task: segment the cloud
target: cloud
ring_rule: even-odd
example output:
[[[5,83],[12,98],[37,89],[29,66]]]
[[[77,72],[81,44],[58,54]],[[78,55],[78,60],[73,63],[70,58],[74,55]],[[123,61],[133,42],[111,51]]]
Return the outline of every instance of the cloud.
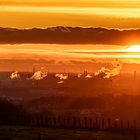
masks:
[[[21,0],[23,1],[15,0],[4,0],[0,2],[2,3],[0,4],[5,5],[15,5],[24,6],[22,5],[27,6],[42,6],[40,7],[45,6],[61,6],[68,7],[66,6],[77,7],[100,7],[111,8],[109,7],[117,8],[124,7],[122,8],[139,7],[140,2],[137,0],[129,1],[131,0],[122,0],[124,1],[120,0],[79,0],[81,1],[70,0],[64,1],[66,0],[61,0],[61,3],[60,0],[32,0],[28,1],[30,0]]]
[[[0,43],[7,44],[12,44],[31,43],[40,43],[59,44],[100,44],[119,45],[138,44],[140,43],[140,39],[139,41],[140,35],[140,29],[134,30],[135,29],[125,30],[110,29],[102,28],[91,28],[71,27],[67,27],[60,26],[56,27],[48,28],[44,29],[38,28],[28,29],[24,29],[6,28],[0,28],[0,37],[1,35]]]

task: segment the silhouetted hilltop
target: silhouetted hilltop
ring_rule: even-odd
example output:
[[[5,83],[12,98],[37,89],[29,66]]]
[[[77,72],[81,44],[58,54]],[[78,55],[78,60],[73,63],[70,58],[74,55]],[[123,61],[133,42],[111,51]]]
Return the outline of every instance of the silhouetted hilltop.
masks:
[[[70,27],[56,26],[58,27],[42,28],[23,29],[9,28],[0,28],[0,43],[3,44],[9,43],[10,44],[30,43],[41,43],[60,44],[102,44],[121,45],[136,44],[140,43],[140,29],[134,30],[135,29],[125,30],[110,29],[102,28],[90,28],[74,27]]]

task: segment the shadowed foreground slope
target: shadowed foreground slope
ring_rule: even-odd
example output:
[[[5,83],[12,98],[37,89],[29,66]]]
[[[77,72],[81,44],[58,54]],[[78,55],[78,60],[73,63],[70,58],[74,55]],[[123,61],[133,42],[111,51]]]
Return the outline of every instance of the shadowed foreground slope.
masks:
[[[36,140],[135,140],[134,136],[132,135],[128,135],[111,132],[99,131],[91,131],[73,130],[63,129],[45,128],[25,127],[17,126],[16,126],[0,126],[0,140]]]

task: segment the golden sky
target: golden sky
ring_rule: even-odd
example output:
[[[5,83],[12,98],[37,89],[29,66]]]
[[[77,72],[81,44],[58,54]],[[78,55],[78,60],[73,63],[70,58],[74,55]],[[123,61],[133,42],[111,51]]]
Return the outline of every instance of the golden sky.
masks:
[[[38,67],[44,66],[45,65],[46,66],[48,71],[59,72],[57,71],[63,72],[61,71],[67,70],[67,72],[82,72],[86,69],[90,72],[96,71],[102,67],[102,66],[106,66],[105,63],[113,63],[111,62],[117,59],[123,64],[126,63],[132,68],[126,67],[122,70],[128,72],[130,72],[130,68],[133,73],[137,68],[140,72],[140,67],[136,64],[140,64],[140,46],[126,46],[112,45],[108,47],[108,45],[73,45],[43,44],[22,44],[10,45],[6,44],[4,45],[0,45],[0,71],[10,71],[8,70],[15,71],[15,70],[22,71],[31,71],[34,65],[38,65]],[[37,60],[36,62],[32,62],[31,60]],[[46,62],[42,61],[46,59]]]
[[[0,0],[0,27],[6,27],[27,28],[40,27],[44,28],[52,26],[72,26],[93,27],[101,27],[126,29],[131,28],[140,28],[140,0],[96,0]],[[59,45],[55,46],[43,45],[36,45],[23,44],[23,46],[14,45],[12,46],[6,45],[8,46],[0,46],[0,59],[26,59],[35,58],[39,59],[46,58],[52,59],[54,58],[58,60],[78,60],[82,61],[86,60],[87,61],[96,58],[120,58],[128,61],[128,58],[131,57],[131,60],[136,59],[131,62],[139,61],[137,62],[140,63],[140,56],[136,54],[132,55],[128,54],[125,55],[120,52],[116,52],[125,49],[131,46],[115,46],[117,47],[112,46],[112,51],[110,46],[102,46],[97,46],[93,45],[89,46],[84,45],[74,46],[69,45],[65,46]],[[111,52],[116,51],[115,54]],[[107,50],[108,47],[111,50]],[[105,49],[108,52],[104,52]],[[137,47],[140,48],[140,46]]]
[[[6,44],[4,45],[0,45],[0,59],[10,59],[47,59],[51,60],[53,59],[61,61],[75,60],[82,61],[94,59],[113,59],[117,58],[122,59],[140,59],[140,46],[128,46],[110,45],[111,46],[105,45],[69,45],[49,44],[20,44],[10,45]]]
[[[36,27],[43,27],[63,25],[66,26],[77,26],[90,27],[88,26],[97,27],[120,28],[139,28],[140,26],[140,1],[138,0],[103,0],[48,0],[21,0],[23,1],[15,0],[0,0],[0,20],[1,18],[0,26],[5,27],[29,28]]]

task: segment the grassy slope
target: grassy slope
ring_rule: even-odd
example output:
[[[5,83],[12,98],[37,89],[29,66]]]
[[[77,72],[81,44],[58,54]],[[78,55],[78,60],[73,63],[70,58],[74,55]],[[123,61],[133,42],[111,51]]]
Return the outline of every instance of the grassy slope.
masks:
[[[133,140],[134,138],[134,136],[130,135],[126,135],[115,133],[106,132],[100,131],[92,131],[74,130],[61,129],[45,128],[39,128],[31,127],[13,126],[0,126],[0,140],[38,140],[38,134],[40,131],[41,135],[41,140]]]

